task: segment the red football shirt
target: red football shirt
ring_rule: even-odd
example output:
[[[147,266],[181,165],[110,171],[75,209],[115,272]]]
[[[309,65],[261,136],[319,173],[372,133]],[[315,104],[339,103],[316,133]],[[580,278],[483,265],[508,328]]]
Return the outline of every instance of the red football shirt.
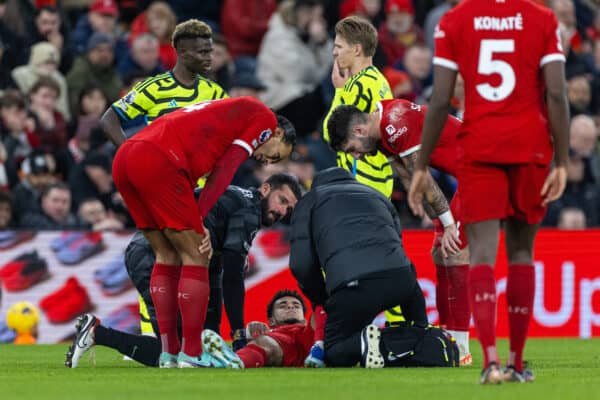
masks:
[[[290,325],[283,325],[274,327],[268,331],[265,335],[274,338],[280,345],[283,352],[283,367],[303,367],[305,358],[307,357],[314,342],[314,331],[309,324],[292,324]]]
[[[396,99],[392,100],[383,100],[376,105],[381,117],[380,128],[382,150],[389,155],[396,155],[404,157],[420,149],[421,135],[425,114],[427,110],[426,106],[418,105],[406,100]],[[461,126],[461,121],[453,116],[449,116],[439,141],[431,157],[431,166],[443,172],[455,176],[458,157],[458,149],[457,136]]]
[[[504,163],[517,163],[526,162],[549,163],[552,156],[552,148],[543,95],[544,83],[541,67],[550,62],[565,61],[560,42],[557,21],[551,10],[540,6],[529,0],[464,0],[442,17],[435,33],[435,65],[459,71],[463,76],[465,84],[465,114],[459,141],[463,148],[465,156],[477,161]]]
[[[206,174],[212,170],[215,164],[232,145],[237,145],[243,147],[251,156],[257,148],[268,140],[275,130],[277,123],[275,114],[261,102],[251,97],[241,97],[199,103],[182,108],[160,118],[130,139],[134,141],[144,141],[154,144],[176,166],[187,171],[193,181]]]

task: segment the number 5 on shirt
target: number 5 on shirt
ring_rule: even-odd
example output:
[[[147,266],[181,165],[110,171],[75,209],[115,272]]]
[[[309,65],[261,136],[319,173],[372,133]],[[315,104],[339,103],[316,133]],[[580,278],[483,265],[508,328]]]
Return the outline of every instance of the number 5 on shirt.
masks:
[[[514,52],[514,40],[510,39],[500,40],[485,39],[481,40],[478,64],[478,73],[484,75],[490,75],[496,73],[500,75],[501,79],[500,85],[494,87],[488,83],[478,84],[476,87],[477,92],[486,100],[494,102],[501,101],[507,98],[513,91],[516,85],[515,73],[511,65],[504,61],[494,59],[494,53],[510,53]]]

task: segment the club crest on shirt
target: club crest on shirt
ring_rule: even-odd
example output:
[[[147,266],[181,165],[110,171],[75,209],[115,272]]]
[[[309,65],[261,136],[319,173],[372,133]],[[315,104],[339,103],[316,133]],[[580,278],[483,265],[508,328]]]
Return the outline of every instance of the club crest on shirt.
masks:
[[[390,136],[394,134],[396,130],[393,125],[389,124],[385,129],[388,134]]]
[[[267,129],[265,130],[264,130],[260,133],[258,141],[259,144],[262,144],[269,140],[270,136],[271,138],[272,133],[271,129]]]

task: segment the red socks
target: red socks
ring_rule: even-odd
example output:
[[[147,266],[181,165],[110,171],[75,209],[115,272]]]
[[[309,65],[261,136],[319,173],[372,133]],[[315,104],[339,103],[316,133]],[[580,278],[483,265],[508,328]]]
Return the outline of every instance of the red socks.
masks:
[[[252,343],[237,351],[236,353],[240,358],[244,364],[244,368],[257,368],[265,366],[267,356],[265,350],[259,346]]]
[[[533,309],[533,304],[535,289],[535,271],[533,265],[514,264],[509,266],[506,293],[510,339],[510,351],[508,365],[514,366],[517,371],[521,372],[523,369],[523,352],[527,336],[527,332]]]
[[[157,321],[159,328],[162,347],[162,351],[175,355],[179,353],[180,349],[180,343],[177,330],[178,304],[177,299],[177,289],[180,275],[181,267],[157,263],[155,263],[151,274],[150,285],[150,290],[153,303],[155,307]]]
[[[496,290],[494,270],[490,265],[476,265],[470,268],[469,279],[470,303],[477,333],[484,355],[484,368],[488,366],[490,362],[498,362],[496,347]]]
[[[315,322],[314,337],[315,342],[324,340],[324,332],[327,319],[327,315],[322,305],[319,305],[315,307],[313,314]]]
[[[436,306],[439,316],[439,325],[447,329],[452,329],[451,326],[453,325],[452,316],[450,309],[449,300],[450,283],[448,277],[448,267],[441,265],[436,265],[436,277],[437,281],[436,290]]]
[[[449,285],[448,299],[452,325],[448,324],[448,329],[459,331],[468,331],[470,323],[471,311],[469,304],[469,287],[468,283],[469,273],[469,264],[447,267],[447,273]]]
[[[206,316],[210,291],[209,282],[209,268],[204,266],[184,265],[182,268],[178,290],[178,298],[179,308],[182,319],[182,350],[186,355],[194,357],[200,355],[202,351],[201,336]]]

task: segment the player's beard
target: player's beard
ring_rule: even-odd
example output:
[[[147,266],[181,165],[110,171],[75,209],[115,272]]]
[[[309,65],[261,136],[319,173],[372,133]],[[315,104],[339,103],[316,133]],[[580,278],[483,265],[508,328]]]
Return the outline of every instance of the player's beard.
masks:
[[[261,222],[264,227],[269,227],[273,225],[273,224],[281,219],[281,215],[278,214],[269,210],[269,195],[268,195],[261,199]]]
[[[370,137],[361,137],[360,140],[362,143],[363,147],[367,152],[370,155],[374,155],[377,151],[377,144],[378,140],[375,138],[368,136]]]

